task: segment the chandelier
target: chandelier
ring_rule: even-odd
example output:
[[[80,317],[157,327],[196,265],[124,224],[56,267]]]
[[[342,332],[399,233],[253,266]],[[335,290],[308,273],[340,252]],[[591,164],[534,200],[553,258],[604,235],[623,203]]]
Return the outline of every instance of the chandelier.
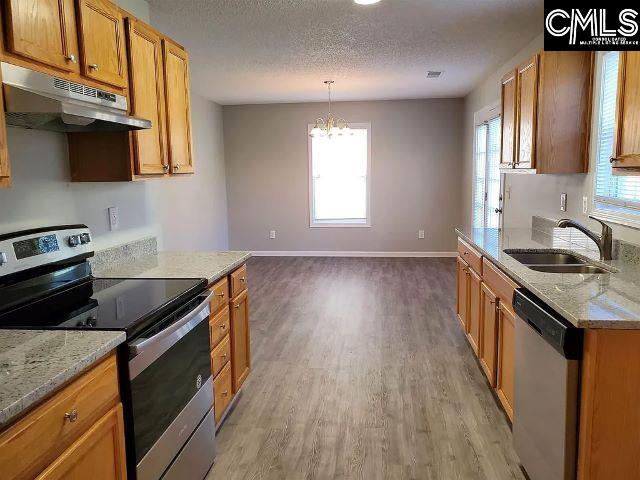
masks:
[[[329,109],[326,119],[321,117],[315,120],[315,125],[311,130],[309,134],[312,137],[331,137],[335,135],[353,134],[347,122],[342,118],[333,116],[331,112],[331,87],[334,82],[333,80],[328,80],[323,82],[328,88],[328,103]]]

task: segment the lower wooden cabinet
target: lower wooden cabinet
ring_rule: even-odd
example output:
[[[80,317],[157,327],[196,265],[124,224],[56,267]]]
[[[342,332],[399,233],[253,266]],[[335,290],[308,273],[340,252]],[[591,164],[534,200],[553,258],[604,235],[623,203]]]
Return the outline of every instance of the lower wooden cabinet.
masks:
[[[223,415],[233,398],[234,394],[232,387],[232,363],[227,363],[214,380],[214,410],[216,425],[219,425]]]
[[[479,360],[489,382],[492,387],[496,387],[497,358],[498,336],[498,309],[499,301],[497,296],[486,283],[482,283],[481,290],[481,305],[480,316],[481,334]]]
[[[462,257],[457,257],[457,298],[456,309],[457,317],[461,324],[464,332],[468,332],[468,303],[469,281],[469,265],[460,258]]]
[[[238,392],[242,384],[246,379],[250,371],[250,342],[249,319],[249,303],[247,290],[246,289],[231,301],[231,341],[232,371],[233,393]]]
[[[479,356],[480,352],[481,326],[481,277],[473,270],[469,268],[469,272],[468,311],[468,329],[467,336],[471,346],[475,353]]]
[[[37,477],[38,480],[81,479],[104,480],[126,480],[126,464],[122,405],[118,404],[98,421],[84,434],[77,440],[56,460]]]
[[[497,394],[509,419],[513,420],[514,390],[514,357],[515,323],[515,314],[510,308],[503,304],[501,304],[498,309],[499,313],[498,318],[498,325],[499,329],[498,338],[498,363],[496,388]]]

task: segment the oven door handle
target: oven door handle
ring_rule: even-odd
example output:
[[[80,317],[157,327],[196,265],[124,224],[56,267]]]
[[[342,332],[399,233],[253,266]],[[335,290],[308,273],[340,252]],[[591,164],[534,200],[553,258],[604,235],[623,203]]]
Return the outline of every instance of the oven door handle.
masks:
[[[192,310],[179,320],[155,335],[151,337],[137,340],[129,345],[130,360],[129,361],[129,370],[130,378],[133,379],[154,361],[203,321],[209,317],[210,313],[210,309],[209,305],[213,292],[209,291],[206,295],[201,296],[202,301]]]

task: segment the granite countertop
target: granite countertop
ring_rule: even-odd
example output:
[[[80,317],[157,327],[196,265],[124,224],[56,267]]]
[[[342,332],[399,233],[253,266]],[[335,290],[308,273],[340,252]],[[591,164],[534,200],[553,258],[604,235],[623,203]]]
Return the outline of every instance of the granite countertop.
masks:
[[[526,228],[510,229],[482,228],[478,229],[457,228],[459,236],[474,246],[515,281],[530,291],[576,327],[589,328],[640,329],[640,265],[630,249],[618,248],[618,259],[600,263],[598,249],[593,242],[578,230],[554,228],[547,232]],[[531,270],[504,252],[505,249],[552,249],[574,253],[592,260],[594,264],[612,268],[617,272],[603,274],[547,273]]]
[[[104,267],[94,266],[93,271],[94,276],[100,278],[206,278],[210,284],[226,275],[247,261],[251,256],[250,252],[234,251],[213,251],[209,252],[162,252],[137,258],[132,261]]]
[[[68,381],[103,357],[125,340],[124,332],[93,331],[89,332],[71,331],[52,331],[0,330],[0,429],[5,426],[17,417]]]

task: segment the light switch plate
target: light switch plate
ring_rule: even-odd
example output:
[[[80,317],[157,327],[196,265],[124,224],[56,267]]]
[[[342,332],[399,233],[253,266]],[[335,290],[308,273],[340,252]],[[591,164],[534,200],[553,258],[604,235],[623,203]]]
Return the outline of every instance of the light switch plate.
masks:
[[[567,195],[566,193],[562,193],[561,196],[560,206],[560,210],[563,212],[566,212],[567,210]]]
[[[425,237],[425,231],[423,230],[419,230],[418,233],[418,239],[424,239]]]
[[[583,196],[582,203],[583,212],[584,214],[588,214],[588,198],[587,196]]]
[[[120,229],[119,228],[119,214],[118,207],[109,207],[108,210],[109,223],[109,227],[111,231]]]
[[[276,237],[276,231],[274,230],[270,230],[269,234],[269,238],[271,239],[275,239]]]

